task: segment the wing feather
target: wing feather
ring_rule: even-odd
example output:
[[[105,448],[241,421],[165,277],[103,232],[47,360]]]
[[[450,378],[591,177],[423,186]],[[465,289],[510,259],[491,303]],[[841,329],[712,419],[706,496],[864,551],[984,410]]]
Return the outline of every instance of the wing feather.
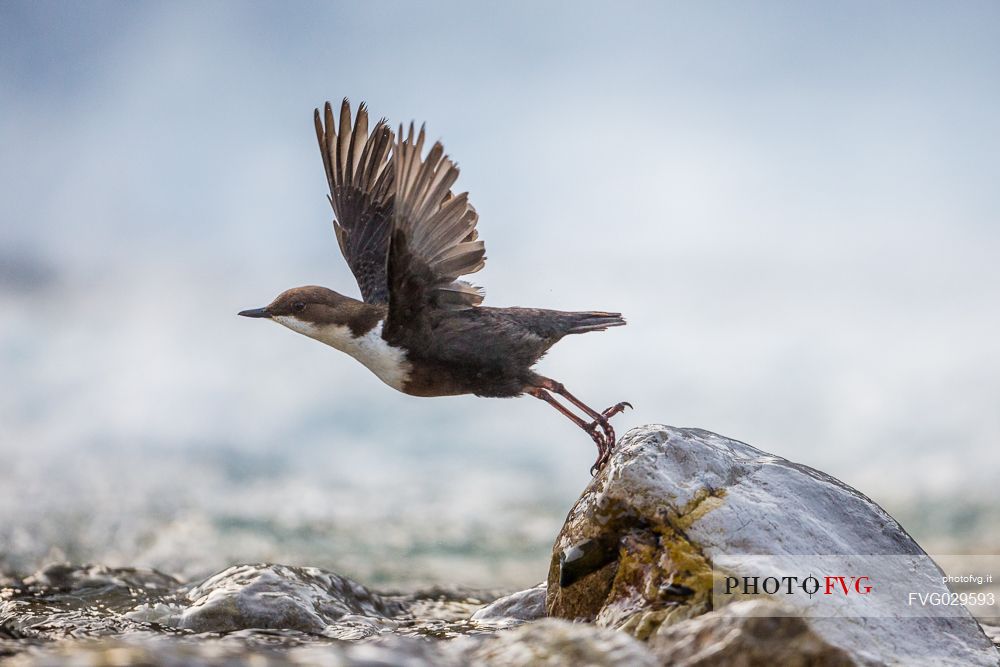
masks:
[[[460,170],[444,153],[444,147],[436,141],[422,158],[427,132],[411,123],[395,136],[383,119],[370,128],[366,104],[360,104],[352,121],[351,105],[345,97],[337,112],[330,103],[315,111],[315,129],[330,192],[328,197],[334,213],[334,228],[341,251],[356,278],[366,303],[382,303],[405,302],[407,318],[427,307],[467,308],[479,305],[484,297],[481,289],[457,278],[478,271],[485,265],[485,248],[475,227],[479,217],[465,193],[455,195],[452,191]]]
[[[485,262],[485,248],[475,229],[479,217],[469,202],[467,192],[455,195],[450,191],[460,174],[457,166],[445,155],[443,146],[436,141],[425,156],[421,157],[426,134],[423,126],[417,133],[412,123],[406,132],[400,126],[393,152],[395,187],[392,237],[389,262],[390,301],[386,333],[391,336],[403,335],[403,330],[419,328],[427,311],[432,308],[463,309],[478,306],[483,300],[483,290],[457,278],[481,270]]]
[[[326,103],[322,115],[317,108],[314,115],[317,137],[330,191],[329,200],[334,212],[334,228],[341,251],[357,280],[365,301],[371,303],[387,303],[389,299],[386,264],[391,230],[394,170],[390,166],[390,155],[394,142],[393,134],[384,120],[380,120],[369,133],[368,112],[363,102],[359,106],[352,125],[350,102],[345,97],[339,111],[339,123],[330,102]]]

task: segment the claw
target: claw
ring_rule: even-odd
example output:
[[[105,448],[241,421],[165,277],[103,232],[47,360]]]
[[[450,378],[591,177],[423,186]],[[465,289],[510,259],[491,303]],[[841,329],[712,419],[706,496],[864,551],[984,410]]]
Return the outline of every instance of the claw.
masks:
[[[607,463],[609,461],[612,450],[609,448],[599,454],[598,458],[591,467],[590,471],[592,476],[595,476]]]
[[[634,409],[632,405],[628,402],[620,402],[603,411],[602,415],[606,420],[622,412],[627,408]]]
[[[595,476],[598,471],[602,468],[607,459],[610,449],[608,446],[605,434],[597,430],[593,425],[589,432],[598,449],[598,456],[595,462],[590,469],[591,476]]]

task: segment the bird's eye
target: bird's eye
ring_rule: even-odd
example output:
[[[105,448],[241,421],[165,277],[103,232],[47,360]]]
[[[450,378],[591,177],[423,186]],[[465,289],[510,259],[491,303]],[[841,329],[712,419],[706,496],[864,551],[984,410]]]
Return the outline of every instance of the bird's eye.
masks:
[[[300,312],[304,310],[306,305],[302,302],[294,302],[292,305],[292,309],[296,312]]]

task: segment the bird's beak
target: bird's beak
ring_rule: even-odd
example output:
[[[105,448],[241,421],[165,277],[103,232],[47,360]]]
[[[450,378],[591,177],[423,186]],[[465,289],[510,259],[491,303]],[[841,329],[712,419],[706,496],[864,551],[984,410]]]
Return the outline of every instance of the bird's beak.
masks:
[[[261,308],[246,310],[239,312],[238,315],[241,316],[255,318],[269,318],[272,316],[266,307],[265,308]]]

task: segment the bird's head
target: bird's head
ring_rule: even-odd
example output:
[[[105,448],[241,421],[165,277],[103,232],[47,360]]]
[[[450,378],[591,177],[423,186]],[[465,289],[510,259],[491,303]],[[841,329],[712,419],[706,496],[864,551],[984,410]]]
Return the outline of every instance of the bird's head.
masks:
[[[354,329],[362,323],[358,320],[371,320],[364,303],[326,288],[317,286],[305,286],[286,290],[265,307],[242,311],[237,314],[246,317],[271,319],[288,328],[311,337],[322,339],[324,332],[334,328],[340,329],[346,327]]]

